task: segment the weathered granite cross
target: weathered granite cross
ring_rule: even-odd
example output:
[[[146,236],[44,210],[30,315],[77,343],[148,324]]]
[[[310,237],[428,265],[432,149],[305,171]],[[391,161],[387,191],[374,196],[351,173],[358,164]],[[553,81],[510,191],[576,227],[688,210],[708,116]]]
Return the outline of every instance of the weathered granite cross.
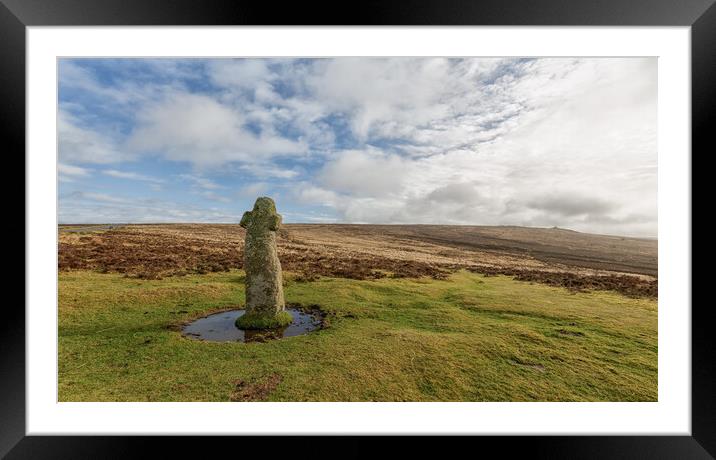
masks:
[[[292,323],[292,315],[286,311],[282,283],[282,274],[280,262],[278,258],[276,244],[276,233],[281,224],[281,215],[277,214],[274,201],[268,197],[260,197],[256,200],[253,210],[245,212],[240,222],[241,226],[246,229],[246,233],[244,249],[244,269],[246,273],[245,283],[246,299],[246,313],[237,319],[236,324],[243,329],[259,329],[279,327]]]

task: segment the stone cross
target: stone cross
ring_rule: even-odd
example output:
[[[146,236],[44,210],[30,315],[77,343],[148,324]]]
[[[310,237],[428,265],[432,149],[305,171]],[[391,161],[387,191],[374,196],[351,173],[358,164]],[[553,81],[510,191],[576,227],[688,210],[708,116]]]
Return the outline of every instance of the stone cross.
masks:
[[[286,311],[282,283],[282,272],[276,246],[276,233],[280,226],[282,220],[281,215],[277,214],[274,201],[268,197],[260,197],[256,200],[253,210],[245,212],[240,222],[241,227],[246,229],[244,252],[244,269],[246,273],[245,283],[246,293],[246,313],[237,319],[237,326],[247,329],[258,329],[276,327],[287,324],[291,322],[291,315]]]

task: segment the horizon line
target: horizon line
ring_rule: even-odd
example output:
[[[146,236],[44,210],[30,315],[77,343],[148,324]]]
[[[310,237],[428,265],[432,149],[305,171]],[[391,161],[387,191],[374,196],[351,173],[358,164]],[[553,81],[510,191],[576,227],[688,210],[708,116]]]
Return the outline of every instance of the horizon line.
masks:
[[[391,224],[381,223],[361,223],[339,222],[284,222],[283,225],[354,225],[377,226],[441,226],[464,227],[510,227],[532,229],[560,230],[589,235],[616,237],[635,239],[643,239],[658,240],[658,236],[641,236],[599,233],[594,233],[575,230],[569,228],[556,226],[530,226],[510,224],[498,224],[494,225],[476,224],[446,224],[424,223],[395,223]],[[66,223],[58,222],[57,226],[94,226],[98,225],[113,226],[136,225],[238,225],[240,222],[199,222],[185,221],[187,222],[103,222],[81,223]]]

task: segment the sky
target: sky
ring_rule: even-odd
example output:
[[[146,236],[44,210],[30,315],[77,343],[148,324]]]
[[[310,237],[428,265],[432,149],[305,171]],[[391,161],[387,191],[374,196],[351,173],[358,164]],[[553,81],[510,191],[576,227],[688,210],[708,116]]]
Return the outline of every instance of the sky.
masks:
[[[58,63],[58,170],[60,223],[238,222],[258,196],[272,196],[285,222],[328,223],[511,225],[566,228],[585,232],[646,237],[657,236],[657,62],[655,58],[368,58],[277,59],[60,59]]]

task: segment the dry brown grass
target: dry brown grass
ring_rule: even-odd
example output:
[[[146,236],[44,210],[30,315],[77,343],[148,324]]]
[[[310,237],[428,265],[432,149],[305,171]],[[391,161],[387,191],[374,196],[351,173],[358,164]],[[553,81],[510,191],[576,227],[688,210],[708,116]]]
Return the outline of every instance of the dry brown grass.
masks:
[[[312,281],[322,276],[356,279],[374,279],[386,277],[417,277],[426,276],[441,279],[460,268],[479,273],[512,275],[517,279],[567,287],[574,290],[608,289],[634,296],[657,297],[657,241],[585,234],[558,229],[540,229],[509,227],[332,225],[287,224],[281,229],[277,240],[280,259],[284,270],[295,273],[298,280]],[[242,267],[244,231],[239,225],[198,224],[130,225],[106,231],[81,233],[59,232],[59,270],[85,269],[126,274],[131,277],[158,279],[167,276],[226,271]]]

